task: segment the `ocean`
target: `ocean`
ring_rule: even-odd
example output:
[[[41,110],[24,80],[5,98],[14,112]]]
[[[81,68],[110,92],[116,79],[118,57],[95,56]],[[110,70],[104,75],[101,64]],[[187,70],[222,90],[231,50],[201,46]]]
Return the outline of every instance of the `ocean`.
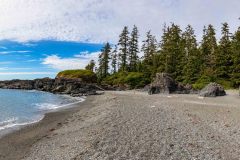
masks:
[[[0,89],[0,136],[7,133],[11,130],[20,128],[22,126],[34,123],[39,121],[43,119],[45,114],[62,108],[66,108],[73,104],[81,102],[84,100],[84,97],[72,97],[65,95],[57,95],[50,93],[32,90],[18,90]]]

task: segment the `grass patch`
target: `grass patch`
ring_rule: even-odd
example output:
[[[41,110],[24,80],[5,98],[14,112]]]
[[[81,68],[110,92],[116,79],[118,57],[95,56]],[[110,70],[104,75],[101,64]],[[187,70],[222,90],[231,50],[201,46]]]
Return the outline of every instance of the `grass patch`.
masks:
[[[57,74],[57,78],[63,78],[72,79],[79,78],[77,79],[82,79],[82,81],[91,83],[95,83],[97,81],[97,77],[95,73],[89,70],[86,70],[81,69],[77,70],[68,70],[62,71]]]

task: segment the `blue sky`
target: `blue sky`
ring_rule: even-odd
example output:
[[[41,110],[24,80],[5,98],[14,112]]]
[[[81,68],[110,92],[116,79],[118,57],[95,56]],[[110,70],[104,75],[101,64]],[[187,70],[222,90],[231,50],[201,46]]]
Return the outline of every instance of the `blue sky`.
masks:
[[[18,42],[10,41],[0,41],[0,79],[4,80],[5,79],[31,79],[45,77],[55,77],[56,73],[61,70],[66,69],[74,69],[83,68],[89,61],[89,59],[96,59],[97,56],[102,47],[102,44],[95,44],[74,42],[58,41],[53,41],[53,40],[22,43]]]
[[[210,24],[214,25],[218,38],[220,37],[221,25],[224,22],[228,22],[230,26],[230,31],[235,31],[240,25],[239,15],[240,7],[240,0],[230,0],[226,2],[226,0],[10,0],[0,0],[0,79],[30,79],[42,77],[54,77],[59,70],[69,69],[82,68],[92,59],[96,60],[102,45],[108,41],[112,44],[116,44],[118,39],[119,34],[124,26],[130,26],[137,25],[140,31],[140,41],[142,41],[147,31],[150,29],[159,41],[162,33],[163,25],[173,22],[180,25],[183,30],[190,23],[193,27],[199,41],[202,35],[203,26]]]

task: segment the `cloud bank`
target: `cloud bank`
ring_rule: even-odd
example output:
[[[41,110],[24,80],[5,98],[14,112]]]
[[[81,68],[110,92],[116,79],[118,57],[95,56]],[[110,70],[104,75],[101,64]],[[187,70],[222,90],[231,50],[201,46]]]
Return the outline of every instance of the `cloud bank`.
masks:
[[[95,60],[96,63],[97,61],[97,59],[100,52],[96,52],[90,53],[86,52],[85,54],[83,53],[78,54],[80,55],[75,55],[74,57],[70,58],[62,58],[57,55],[51,55],[44,58],[42,64],[46,65],[50,68],[52,68],[58,70],[76,69],[84,69],[87,64],[88,64],[90,60]]]
[[[227,2],[224,0],[168,0],[40,0],[36,1],[30,0],[1,0],[0,5],[0,39],[10,39],[20,41],[40,40],[45,39],[51,39],[67,41],[98,42],[104,42],[109,41],[115,43],[117,40],[119,33],[125,25],[131,26],[135,24],[140,28],[141,33],[151,29],[153,33],[160,37],[163,24],[166,23],[174,22],[184,27],[188,24],[192,24],[197,31],[197,35],[201,36],[203,25],[212,24],[216,27],[219,33],[221,23],[227,21],[234,30],[239,26],[239,20],[240,0],[232,0]]]

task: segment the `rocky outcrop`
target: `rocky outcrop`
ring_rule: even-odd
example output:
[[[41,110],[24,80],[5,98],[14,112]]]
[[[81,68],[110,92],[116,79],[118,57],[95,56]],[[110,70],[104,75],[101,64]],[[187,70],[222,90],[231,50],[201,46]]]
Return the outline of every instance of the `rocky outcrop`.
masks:
[[[168,94],[173,93],[182,94],[186,94],[193,93],[194,91],[191,85],[186,85],[186,86],[182,84],[175,81],[170,75],[171,74],[163,73],[158,73],[157,72],[156,77],[152,83],[150,84],[148,92],[150,93],[148,94],[156,94],[161,93]]]
[[[215,83],[211,83],[209,84],[204,88],[200,91],[199,96],[206,97],[212,97],[221,96],[225,96],[226,94],[225,90],[224,89],[220,84]]]
[[[92,83],[86,83],[84,82],[80,79],[70,79],[58,78],[54,79],[46,78],[42,78],[44,79],[26,80],[16,80],[4,81],[0,81],[0,88],[7,89],[15,89],[34,90],[44,91],[48,92],[60,94],[68,94],[74,96],[92,95],[96,94],[96,91],[101,89]]]

